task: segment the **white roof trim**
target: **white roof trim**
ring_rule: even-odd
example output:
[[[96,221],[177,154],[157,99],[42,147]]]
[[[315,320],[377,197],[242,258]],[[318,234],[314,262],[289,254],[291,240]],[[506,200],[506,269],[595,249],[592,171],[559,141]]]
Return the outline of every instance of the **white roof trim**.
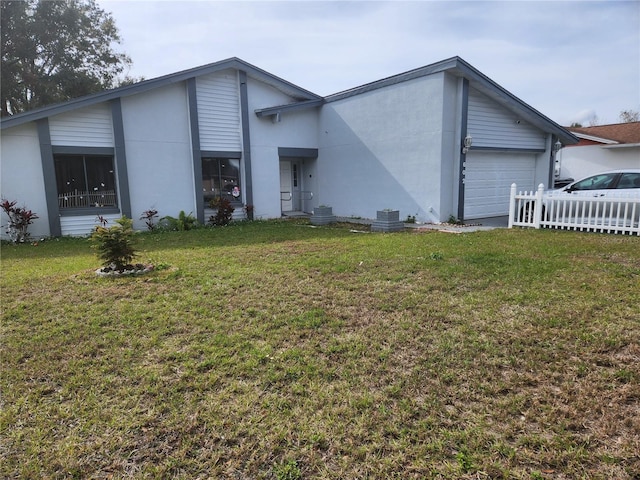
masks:
[[[604,149],[627,148],[636,148],[640,147],[640,143],[633,143],[621,144],[617,143],[619,144],[604,145],[600,147]]]
[[[592,141],[609,145],[615,144],[619,144],[619,142],[613,140],[607,139],[600,137],[593,136],[577,132],[572,131],[571,133],[577,137],[581,139]]]

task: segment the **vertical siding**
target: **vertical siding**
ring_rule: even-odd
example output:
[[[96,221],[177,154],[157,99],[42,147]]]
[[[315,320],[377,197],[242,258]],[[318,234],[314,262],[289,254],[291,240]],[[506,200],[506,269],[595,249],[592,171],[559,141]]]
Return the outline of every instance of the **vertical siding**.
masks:
[[[100,224],[96,214],[81,216],[64,216],[60,217],[61,229],[62,236],[83,236],[91,234],[94,227]],[[117,219],[121,218],[121,214],[106,214],[102,216],[108,221],[107,226],[108,227],[115,225]]]
[[[235,72],[223,72],[197,78],[196,82],[199,128],[200,126],[200,145],[202,150],[241,151],[241,125],[239,95],[237,75]]]
[[[470,89],[469,94],[468,117],[468,133],[473,137],[473,147],[513,148],[520,149],[545,149],[545,133],[527,123],[518,119],[517,115],[509,111],[474,89]]]
[[[108,104],[99,104],[71,112],[61,114],[50,118],[49,122],[52,145],[77,146],[104,147],[113,147],[114,144],[111,111]]]

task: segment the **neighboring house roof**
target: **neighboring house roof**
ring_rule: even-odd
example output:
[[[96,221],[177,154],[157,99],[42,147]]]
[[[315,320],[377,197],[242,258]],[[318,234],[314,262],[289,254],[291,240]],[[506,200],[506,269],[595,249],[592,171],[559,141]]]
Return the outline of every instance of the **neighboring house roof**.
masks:
[[[466,78],[472,86],[541,130],[552,133],[565,145],[578,143],[578,138],[564,128],[530,106],[490,79],[458,56],[335,94],[323,98],[241,60],[234,57],[226,60],[144,81],[123,87],[98,93],[4,118],[0,122],[0,128],[4,129],[113,99],[132,95],[199,76],[233,68],[247,72],[248,76],[262,81],[294,98],[296,102],[289,104],[258,109],[255,113],[259,116],[274,115],[289,110],[317,107],[326,102],[331,102],[406,81],[440,72],[447,72],[453,75]]]
[[[633,145],[640,144],[640,122],[629,122],[624,123],[594,126],[590,127],[567,127],[568,130],[581,139],[577,146],[594,145],[625,145],[629,146]]]
[[[249,77],[262,81],[299,101],[322,101],[322,97],[306,90],[239,59],[234,57],[229,59],[182,71],[156,78],[142,81],[134,84],[70,100],[66,102],[36,109],[1,119],[0,128],[4,129],[55,115],[72,110],[117,98],[133,95],[186,80],[192,78],[217,72],[228,69],[237,69],[246,72]]]

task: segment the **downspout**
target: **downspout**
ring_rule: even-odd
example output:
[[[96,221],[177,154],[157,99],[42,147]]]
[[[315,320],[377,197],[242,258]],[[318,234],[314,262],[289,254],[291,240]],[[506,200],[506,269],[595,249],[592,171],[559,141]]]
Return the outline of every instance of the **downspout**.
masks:
[[[465,171],[466,153],[463,149],[468,127],[468,109],[469,83],[468,79],[463,78],[462,85],[461,125],[460,132],[459,150],[460,154],[459,171],[458,202],[458,206],[457,217],[459,221],[464,221],[465,185]]]
[[[249,125],[248,91],[247,86],[247,74],[245,71],[239,70],[240,92],[241,119],[242,131],[242,146],[244,163],[245,179],[245,204],[248,206],[253,206],[252,180],[251,157],[251,147]],[[247,211],[250,217],[249,220],[252,220],[253,210],[248,208]]]

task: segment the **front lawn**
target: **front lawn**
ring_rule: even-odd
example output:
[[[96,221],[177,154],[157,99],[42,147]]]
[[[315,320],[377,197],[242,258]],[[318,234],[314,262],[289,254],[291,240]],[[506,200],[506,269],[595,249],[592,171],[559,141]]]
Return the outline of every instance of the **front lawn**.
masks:
[[[137,235],[138,261],[155,263],[157,270],[141,277],[102,278],[93,273],[100,265],[86,238],[51,240],[32,245],[2,245],[0,472],[2,478],[85,478],[374,479],[399,478],[638,479],[640,472],[640,240],[635,237],[542,230],[499,230],[455,235],[441,232],[357,233],[344,226],[312,228],[300,222],[255,222],[214,229]]]

